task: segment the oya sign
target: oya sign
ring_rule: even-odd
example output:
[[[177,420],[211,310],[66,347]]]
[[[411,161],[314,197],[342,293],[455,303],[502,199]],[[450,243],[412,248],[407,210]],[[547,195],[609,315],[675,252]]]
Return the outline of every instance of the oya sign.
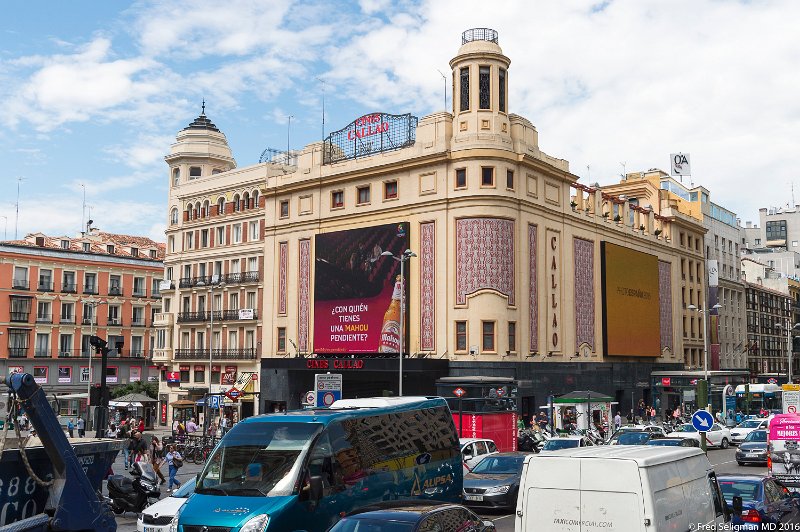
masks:
[[[410,114],[398,115],[382,113],[371,113],[358,118],[342,129],[331,133],[324,142],[324,164],[331,164],[344,160],[353,159],[402,148],[413,145],[415,141],[415,135],[418,119]]]
[[[690,158],[689,154],[674,153],[670,155],[671,163],[671,175],[676,176],[687,176],[691,175],[691,171]]]

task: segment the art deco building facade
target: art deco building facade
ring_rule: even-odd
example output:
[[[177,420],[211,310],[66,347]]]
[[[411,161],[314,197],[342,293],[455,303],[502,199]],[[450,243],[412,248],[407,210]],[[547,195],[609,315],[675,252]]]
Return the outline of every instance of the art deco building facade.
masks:
[[[655,193],[648,209],[620,199],[619,194],[580,184],[566,161],[541,152],[534,124],[509,110],[510,59],[503,54],[493,30],[469,31],[451,64],[455,97],[453,111],[422,116],[366,114],[322,143],[309,144],[292,159],[237,168],[223,134],[203,115],[179,134],[167,158],[171,180],[165,277],[174,281],[157,322],[165,333],[156,359],[170,373],[189,368],[184,382],[161,385],[167,402],[207,388],[202,365],[235,366],[238,385],[256,381],[246,412],[298,406],[319,373],[343,373],[345,397],[398,392],[397,330],[392,328],[392,298],[405,294],[404,394],[433,394],[437,378],[449,375],[479,375],[515,377],[523,413],[544,403],[548,394],[587,388],[608,393],[627,404],[642,397],[650,401],[651,372],[697,365],[703,348],[697,317],[684,314],[684,298],[702,302],[703,225]],[[415,254],[404,262],[405,292],[398,287],[399,263],[384,253],[400,256],[406,248]],[[209,312],[221,312],[223,317],[211,327]]]
[[[0,352],[3,372],[20,371],[31,373],[48,393],[86,393],[89,382],[89,361],[95,350],[89,344],[89,336],[96,335],[106,340],[112,350],[109,356],[107,382],[114,385],[138,381],[158,381],[158,372],[150,363],[154,340],[152,333],[153,316],[161,311],[160,283],[163,273],[163,245],[146,238],[106,233],[92,229],[78,237],[52,237],[39,233],[28,234],[23,240],[0,242],[0,330],[3,348]],[[100,358],[92,359],[92,382],[100,382]]]

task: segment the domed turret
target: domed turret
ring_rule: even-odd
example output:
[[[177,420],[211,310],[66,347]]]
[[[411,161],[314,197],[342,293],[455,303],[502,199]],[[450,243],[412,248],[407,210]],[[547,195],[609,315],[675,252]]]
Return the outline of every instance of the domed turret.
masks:
[[[165,159],[170,168],[170,184],[174,187],[191,180],[224,172],[235,168],[236,164],[225,136],[205,114],[205,103],[203,100],[202,113],[176,136],[176,143],[171,146],[169,155]]]
[[[454,91],[453,102],[454,126],[454,138],[459,141],[477,140],[480,134],[487,133],[498,135],[501,140],[510,142],[510,131],[508,113],[508,70],[511,60],[504,55],[498,43],[498,35],[496,31],[488,28],[473,28],[462,33],[462,44],[457,54],[450,62],[452,70]]]

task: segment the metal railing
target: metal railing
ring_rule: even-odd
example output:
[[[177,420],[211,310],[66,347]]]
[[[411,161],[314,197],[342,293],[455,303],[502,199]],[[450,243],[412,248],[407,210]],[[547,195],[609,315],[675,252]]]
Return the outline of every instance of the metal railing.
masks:
[[[222,311],[221,320],[250,320],[251,318],[244,318],[240,317],[240,312],[237,308],[237,310],[228,310]],[[252,310],[252,318],[253,320],[258,319],[258,313],[256,309],[249,309]],[[217,311],[216,310],[214,318],[217,319]]]
[[[52,292],[53,290],[53,282],[51,281],[44,281],[44,283],[41,279],[38,284],[38,288],[37,290],[41,292]]]
[[[227,274],[223,276],[223,281],[227,284],[240,284],[258,282],[260,281],[260,271],[247,271],[249,272],[237,273],[233,273]]]
[[[49,350],[42,350],[36,349],[34,352],[34,357],[37,358],[50,358],[51,354]]]
[[[488,28],[473,28],[462,32],[462,45],[474,41],[488,41],[499,45],[498,37],[498,33],[496,30]]]
[[[11,311],[10,314],[10,321],[15,322],[28,322],[29,318],[30,312],[19,312]]]
[[[199,322],[209,321],[209,312],[200,311],[198,312],[179,312],[177,320],[178,323]]]
[[[9,347],[8,350],[10,358],[27,358],[27,353],[28,349],[27,347],[23,348],[19,347]]]
[[[59,319],[59,323],[62,324],[75,324],[76,319],[75,316],[60,316]]]
[[[26,279],[18,279],[14,278],[13,280],[12,278],[12,288],[15,289],[21,289],[28,290],[29,288],[29,281]]]
[[[138,297],[142,297],[146,296],[146,289],[142,288],[138,289],[134,288],[132,295]]]
[[[208,360],[210,356],[216,361],[223,360],[255,360],[257,357],[256,348],[241,348],[239,349],[176,349],[174,352],[174,360]]]
[[[52,323],[52,315],[50,314],[37,314],[36,319],[36,323]]]
[[[81,320],[81,324],[84,325],[97,325],[97,321],[96,317],[92,318],[84,318]]]
[[[252,310],[253,318],[240,318],[240,309],[232,309],[234,310],[213,311],[213,317],[214,321],[228,321],[258,319],[258,311],[255,309],[247,309]],[[195,312],[182,312],[178,313],[177,323],[181,323],[202,322],[211,321],[211,311],[197,311]]]
[[[96,285],[86,286],[86,284],[83,288],[82,292],[83,294],[92,295],[96,295],[98,294],[98,290]]]
[[[145,321],[142,317],[142,319],[136,319],[132,320],[131,325],[131,327],[144,327],[145,325]]]
[[[122,290],[120,287],[115,286],[111,287],[110,287],[108,291],[108,295],[116,295],[118,296],[122,294]]]
[[[64,293],[76,293],[77,291],[77,287],[75,283],[62,283],[61,292]]]

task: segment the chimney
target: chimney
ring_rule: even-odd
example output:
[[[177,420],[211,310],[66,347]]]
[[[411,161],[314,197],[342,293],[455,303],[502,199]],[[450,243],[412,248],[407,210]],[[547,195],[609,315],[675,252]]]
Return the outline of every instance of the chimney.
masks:
[[[747,221],[746,224],[746,228],[750,228],[752,227],[752,223],[751,221]]]

